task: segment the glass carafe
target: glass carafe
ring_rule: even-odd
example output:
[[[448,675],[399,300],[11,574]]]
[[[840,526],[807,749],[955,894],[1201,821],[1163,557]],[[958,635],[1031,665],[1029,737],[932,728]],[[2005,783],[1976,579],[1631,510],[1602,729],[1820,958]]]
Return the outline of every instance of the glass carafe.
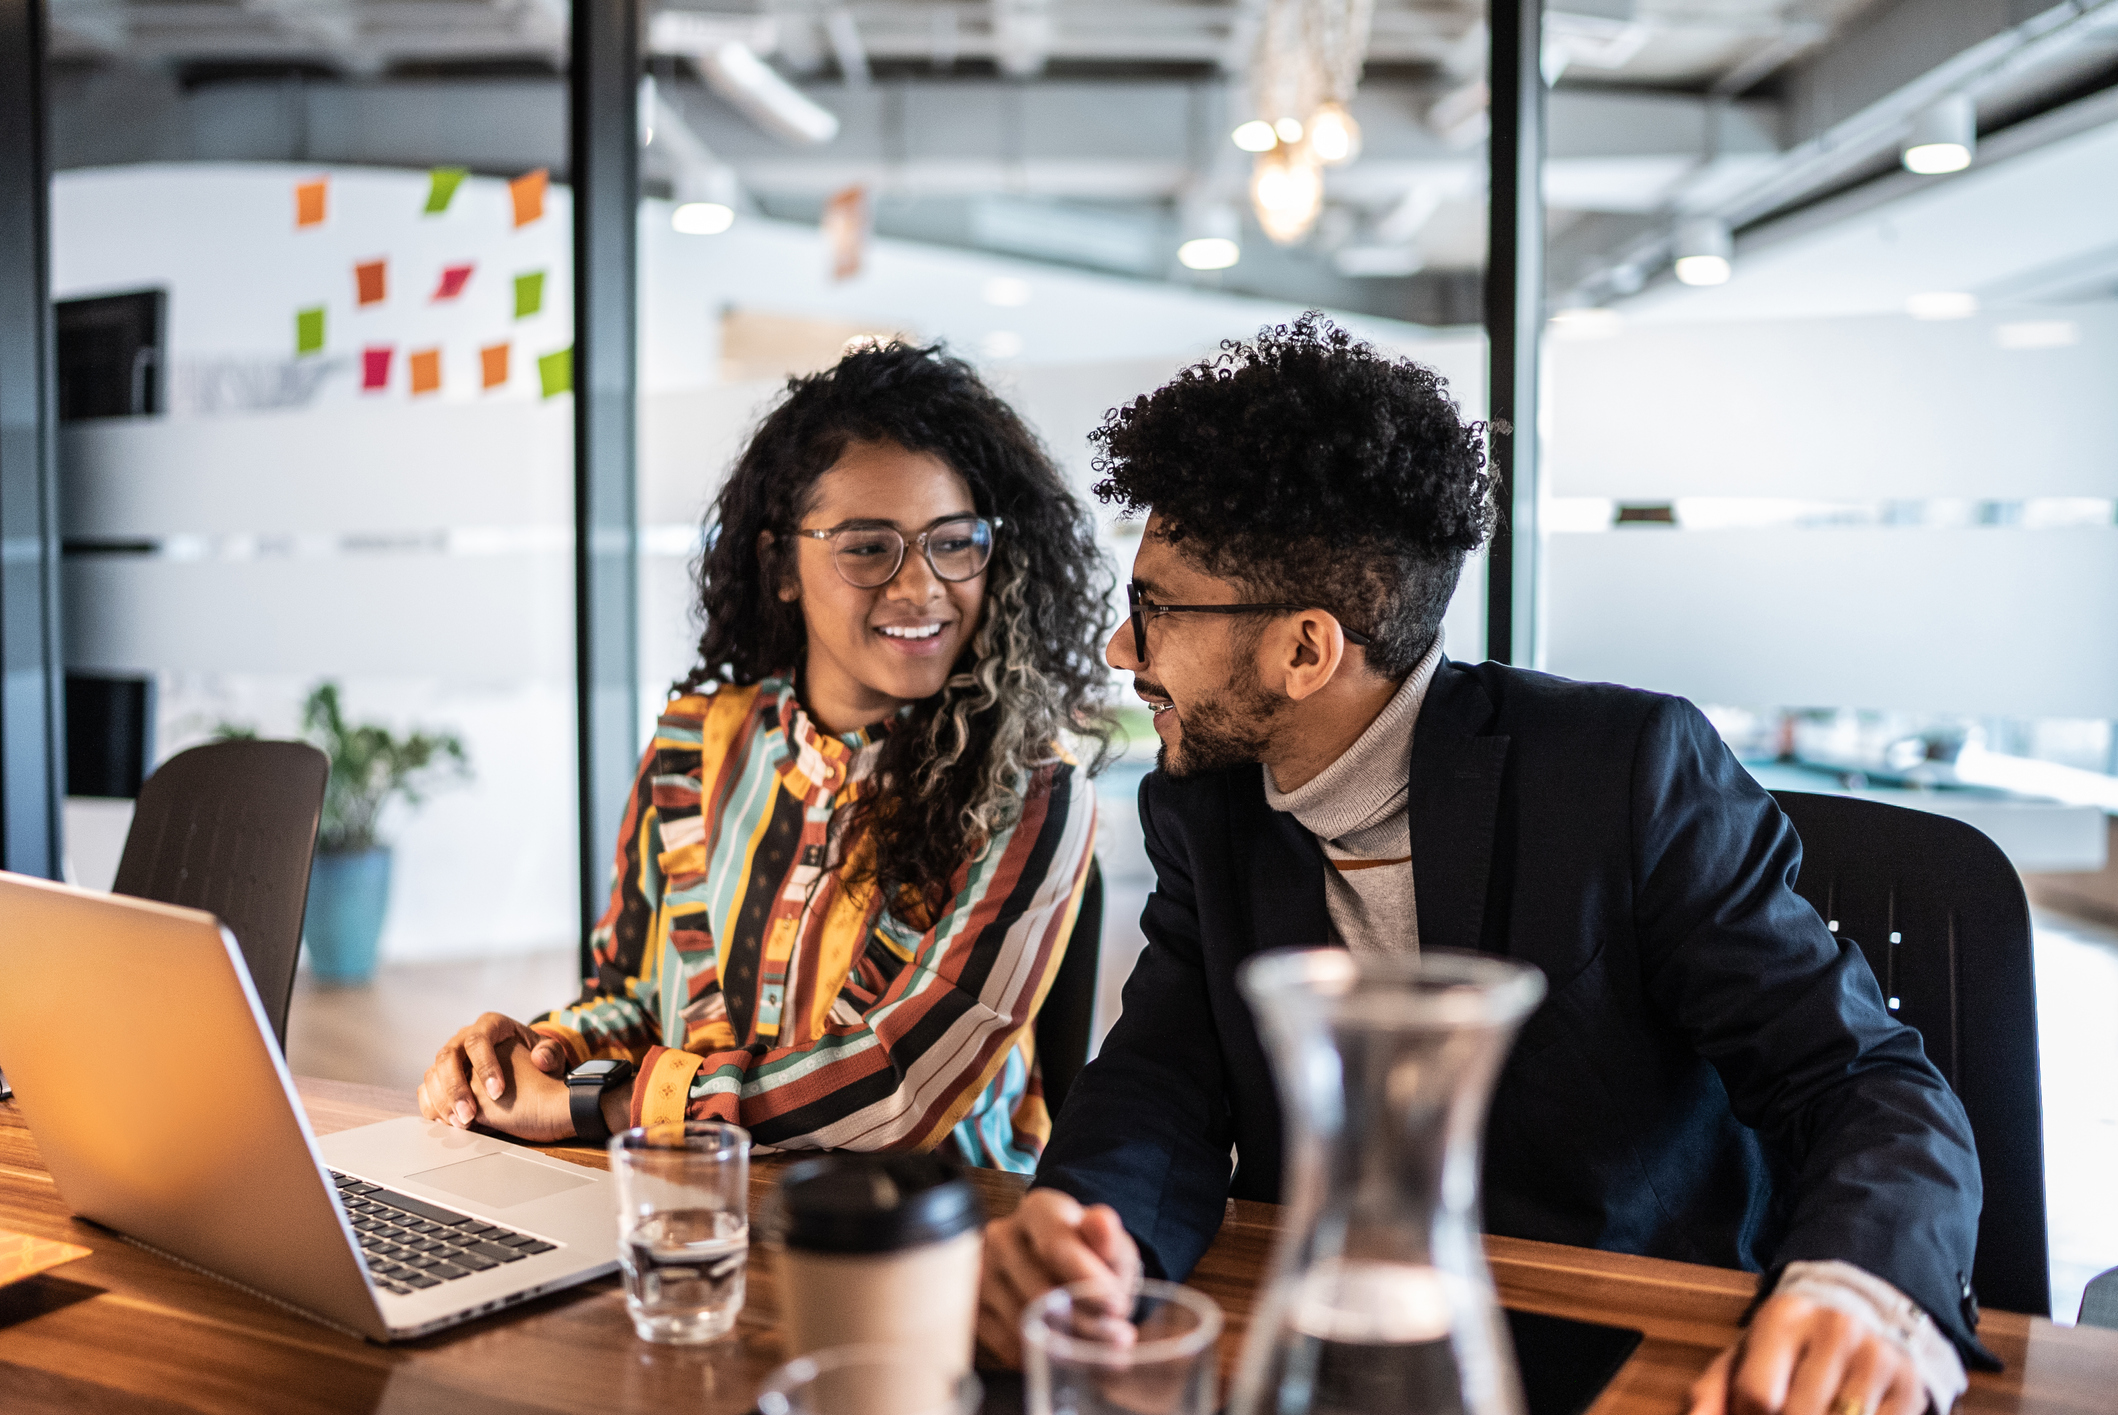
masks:
[[[1542,973],[1522,964],[1471,954],[1361,955],[1328,948],[1267,953],[1245,964],[1240,980],[1272,1057],[1285,1121],[1282,1225],[1269,1278],[1250,1326],[1230,1409],[1236,1415],[1521,1415],[1524,1407],[1514,1360],[1482,1249],[1479,1204],[1482,1129],[1493,1084],[1516,1030],[1545,992]]]

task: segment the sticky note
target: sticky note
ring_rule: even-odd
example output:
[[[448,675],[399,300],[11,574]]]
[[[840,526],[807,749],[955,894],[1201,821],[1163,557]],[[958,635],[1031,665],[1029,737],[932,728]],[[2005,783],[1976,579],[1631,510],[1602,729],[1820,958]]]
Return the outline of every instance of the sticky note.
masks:
[[[520,319],[537,314],[542,308],[545,272],[539,271],[517,276],[514,281],[515,299],[515,318]]]
[[[538,364],[542,395],[547,398],[570,391],[572,387],[572,352],[571,347],[539,357]]]
[[[510,343],[503,342],[498,344],[482,347],[480,353],[484,388],[489,389],[506,384],[510,375]]]
[[[296,225],[298,229],[321,225],[326,220],[328,179],[319,179],[310,182],[298,183],[295,188]]]
[[[386,261],[377,260],[355,264],[355,272],[358,304],[363,307],[384,301],[386,297]]]
[[[439,284],[432,298],[436,301],[453,300],[461,294],[474,269],[473,263],[446,266],[441,273]]]
[[[441,364],[441,351],[438,347],[408,353],[408,367],[412,394],[416,396],[438,391],[442,385]]]
[[[548,170],[541,168],[510,181],[510,190],[513,206],[514,225],[519,228],[543,217],[545,196],[548,183]]]
[[[325,344],[325,320],[326,312],[324,307],[315,307],[296,311],[296,352],[298,356],[320,352]]]
[[[468,174],[467,169],[459,167],[437,167],[430,170],[430,192],[424,208],[424,214],[441,214],[447,211],[458,188]]]
[[[394,351],[393,346],[370,346],[363,351],[363,364],[362,389],[367,392],[388,387],[392,358]]]

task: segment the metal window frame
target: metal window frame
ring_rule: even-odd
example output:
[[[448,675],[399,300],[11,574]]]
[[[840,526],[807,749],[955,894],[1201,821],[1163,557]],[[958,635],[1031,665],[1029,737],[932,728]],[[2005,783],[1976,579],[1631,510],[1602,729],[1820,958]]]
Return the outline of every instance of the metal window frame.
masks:
[[[1485,290],[1491,464],[1501,518],[1490,543],[1487,568],[1487,656],[1496,661],[1534,667],[1540,662],[1542,548],[1538,522],[1539,477],[1538,412],[1539,343],[1544,323],[1544,206],[1541,182],[1546,120],[1546,90],[1541,67],[1544,0],[1492,0],[1490,15],[1489,243]]]
[[[639,87],[643,66],[643,0],[571,0],[569,177],[573,207],[576,640],[581,959],[584,978],[594,973],[589,936],[609,894],[609,873],[638,758],[640,684],[637,639],[638,536],[635,487],[638,293],[637,254],[640,171]]]
[[[44,0],[0,0],[0,867],[56,880],[61,876],[64,729],[59,607],[54,334],[50,292],[49,181],[45,70],[47,19]]]

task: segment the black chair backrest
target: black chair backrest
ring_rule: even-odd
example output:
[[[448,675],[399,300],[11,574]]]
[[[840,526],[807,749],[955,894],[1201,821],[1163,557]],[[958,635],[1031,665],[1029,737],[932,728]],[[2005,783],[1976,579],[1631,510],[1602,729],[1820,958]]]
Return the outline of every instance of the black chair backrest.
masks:
[[[1087,1063],[1094,1016],[1103,913],[1103,885],[1099,862],[1092,857],[1081,903],[1063,960],[1033,1025],[1045,1101],[1050,1114],[1056,1119],[1076,1078]]]
[[[1973,1283],[1982,1303],[2004,1310],[2050,1316],[2050,1302],[2037,1027],[2030,914],[2020,878],[2000,848],[1976,828],[1946,816],[1842,796],[1773,792],[1803,843],[1803,860],[1796,887],[1835,933],[1859,944],[1894,1015],[1920,1032],[1928,1056],[1961,1098],[1973,1131],[1985,1186]]]
[[[192,748],[165,761],[141,788],[112,892],[212,912],[236,937],[258,994],[284,1052],[286,1022],[300,943],[312,858],[330,759],[314,746],[292,741],[234,740]]]

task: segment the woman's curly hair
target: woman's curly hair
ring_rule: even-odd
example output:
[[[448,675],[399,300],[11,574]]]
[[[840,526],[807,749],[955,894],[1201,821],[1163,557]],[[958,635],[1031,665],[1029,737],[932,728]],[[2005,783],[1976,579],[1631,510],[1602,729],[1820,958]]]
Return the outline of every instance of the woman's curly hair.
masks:
[[[1111,738],[1101,644],[1110,631],[1113,577],[1097,545],[1089,511],[1067,486],[1033,431],[961,361],[932,346],[893,342],[856,349],[826,371],[790,379],[784,397],[766,414],[716,499],[696,572],[703,629],[696,666],[675,690],[689,692],[710,681],[747,685],[800,668],[807,643],[801,604],[780,599],[777,590],[794,571],[794,532],[813,500],[817,482],[852,442],[880,442],[935,456],[964,478],[978,514],[999,520],[979,625],[941,693],[918,703],[887,735],[877,768],[883,788],[853,808],[845,829],[867,834],[865,855],[886,900],[942,908],[956,873],[1019,816],[1026,773],[1051,758],[1063,732],[1094,743],[1090,772],[1101,769]]]
[[[1109,413],[1090,439],[1098,447],[1096,495],[1132,513],[1161,512],[1168,541],[1206,572],[1245,584],[1258,600],[1317,605],[1373,639],[1367,664],[1390,678],[1409,672],[1432,643],[1468,553],[1482,544],[1494,525],[1493,481],[1485,466],[1484,424],[1463,420],[1438,373],[1406,359],[1392,359],[1311,311],[1291,325],[1265,327],[1253,341],[1226,341],[1220,355],[1185,368],[1174,381]]]

